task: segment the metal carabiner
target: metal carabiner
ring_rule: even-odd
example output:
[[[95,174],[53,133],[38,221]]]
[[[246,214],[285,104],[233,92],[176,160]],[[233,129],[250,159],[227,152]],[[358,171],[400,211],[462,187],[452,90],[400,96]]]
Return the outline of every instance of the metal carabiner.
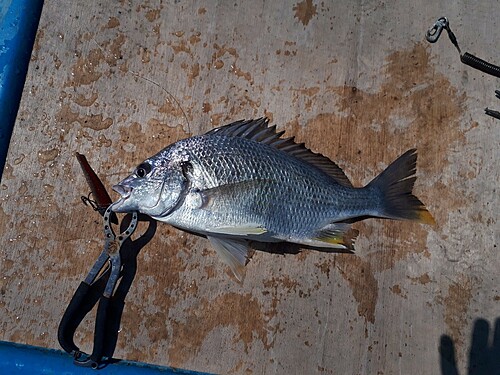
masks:
[[[440,17],[434,24],[431,28],[427,30],[426,35],[426,40],[431,43],[436,43],[439,38],[443,30],[444,29],[448,31],[449,29],[449,22],[447,18],[445,17]]]

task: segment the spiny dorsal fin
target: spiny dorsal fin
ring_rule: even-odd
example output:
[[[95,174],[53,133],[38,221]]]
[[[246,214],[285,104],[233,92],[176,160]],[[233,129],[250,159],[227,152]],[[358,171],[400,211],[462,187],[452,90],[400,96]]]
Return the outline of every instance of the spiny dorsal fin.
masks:
[[[280,138],[286,132],[282,131],[276,132],[276,125],[269,127],[269,121],[266,117],[253,120],[241,120],[209,131],[206,135],[221,135],[244,138],[268,145],[285,152],[321,170],[343,186],[352,187],[351,183],[341,168],[328,158],[320,154],[313,152],[306,147],[304,143],[299,144],[294,141],[294,137]]]

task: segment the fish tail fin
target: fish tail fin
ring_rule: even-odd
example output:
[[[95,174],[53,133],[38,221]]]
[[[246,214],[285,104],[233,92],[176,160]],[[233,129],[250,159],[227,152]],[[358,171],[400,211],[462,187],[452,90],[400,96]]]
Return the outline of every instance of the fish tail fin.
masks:
[[[416,179],[416,168],[417,154],[416,149],[410,149],[393,162],[379,175],[367,185],[367,188],[375,189],[379,193],[382,198],[376,214],[377,217],[403,220],[411,220],[427,224],[435,224],[435,220],[420,200],[411,193]]]

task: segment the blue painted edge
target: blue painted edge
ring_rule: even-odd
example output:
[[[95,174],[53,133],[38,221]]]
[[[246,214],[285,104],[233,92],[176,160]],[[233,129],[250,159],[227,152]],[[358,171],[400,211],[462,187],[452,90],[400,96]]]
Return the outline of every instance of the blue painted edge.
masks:
[[[0,0],[0,178],[3,171],[12,132],[20,102],[37,30],[44,0]]]
[[[73,358],[63,351],[3,341],[0,341],[0,368],[2,373],[16,375],[32,374],[57,375],[83,375],[88,374],[101,375],[130,375],[134,374],[155,375],[209,375],[211,374],[154,365],[139,362],[119,360],[97,370],[91,368],[81,367],[73,364]]]

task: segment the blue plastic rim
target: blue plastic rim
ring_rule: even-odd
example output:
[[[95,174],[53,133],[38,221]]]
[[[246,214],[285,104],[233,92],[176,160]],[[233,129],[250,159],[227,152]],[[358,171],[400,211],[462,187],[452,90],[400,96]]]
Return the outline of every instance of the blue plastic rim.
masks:
[[[43,0],[0,0],[0,178],[4,167],[10,140],[20,101],[25,81],[34,41],[43,5]]]
[[[4,374],[21,375],[35,375],[39,374],[50,375],[83,375],[87,374],[100,375],[142,375],[210,375],[206,373],[184,370],[129,361],[118,361],[108,365],[98,370],[74,365],[72,357],[63,351],[1,341],[0,342],[0,373]]]

